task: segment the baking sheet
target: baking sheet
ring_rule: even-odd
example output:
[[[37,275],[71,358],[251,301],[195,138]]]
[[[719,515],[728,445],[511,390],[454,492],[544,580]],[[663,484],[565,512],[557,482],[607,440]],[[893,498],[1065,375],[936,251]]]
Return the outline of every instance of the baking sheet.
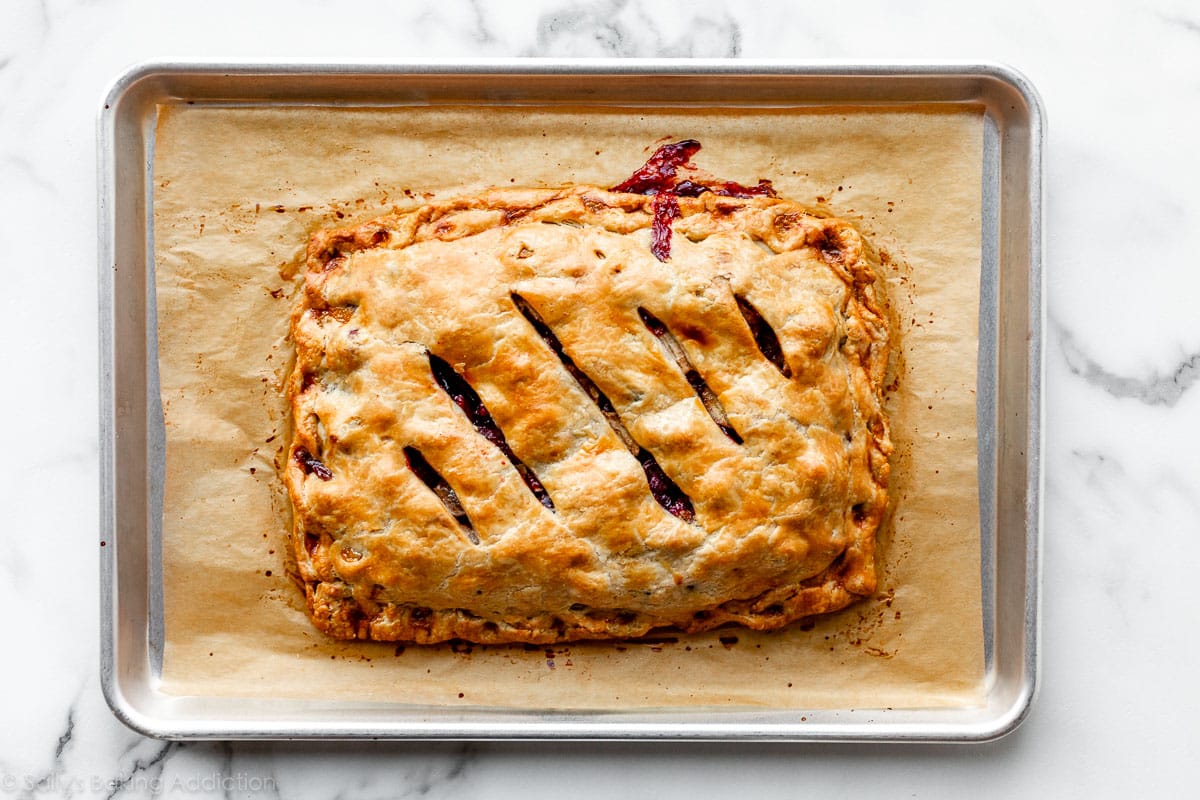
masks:
[[[160,370],[167,439],[162,551],[165,631],[161,689],[172,694],[372,700],[422,704],[566,709],[722,705],[810,708],[927,707],[977,704],[984,690],[974,396],[980,242],[982,111],[976,107],[701,110],[456,107],[369,109],[180,107],[161,108],[154,165],[154,211]],[[805,629],[763,634],[734,629],[643,643],[577,643],[549,648],[444,646],[425,648],[327,641],[308,626],[298,589],[287,579],[286,500],[274,470],[288,436],[280,391],[287,368],[286,318],[308,233],[320,227],[368,219],[392,207],[498,184],[616,183],[634,170],[659,138],[697,138],[705,145],[696,162],[712,173],[747,183],[768,176],[782,195],[803,201],[826,200],[835,212],[856,219],[887,257],[885,270],[900,319],[903,373],[889,400],[895,443],[895,528],[883,545],[881,592],[874,598]]]

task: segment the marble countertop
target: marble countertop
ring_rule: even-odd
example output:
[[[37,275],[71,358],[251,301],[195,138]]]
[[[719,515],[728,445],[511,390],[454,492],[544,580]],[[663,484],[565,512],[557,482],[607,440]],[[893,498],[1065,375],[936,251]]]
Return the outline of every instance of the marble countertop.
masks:
[[[0,797],[276,796],[285,798],[502,797],[568,793],[578,798],[647,793],[666,798],[738,793],[747,796],[1087,796],[1183,794],[1200,766],[1200,648],[1190,582],[1200,563],[1200,323],[1192,302],[1200,293],[1200,207],[1193,188],[1200,182],[1200,7],[1186,0],[1052,4],[1023,0],[978,7],[949,0],[837,4],[694,2],[375,2],[258,4],[221,0],[185,5],[117,0],[16,0],[5,5],[0,34],[0,241],[8,242],[1,332],[6,342],[0,410],[9,422],[0,463],[0,496],[7,511],[0,557],[0,600],[14,617],[0,679]],[[999,742],[966,746],[499,743],[167,743],[140,737],[113,718],[100,692],[96,539],[98,496],[95,114],[106,84],[136,61],[160,58],[460,58],[481,56],[706,57],[996,60],[1014,65],[1038,85],[1048,110],[1047,288],[1043,647],[1041,696],[1025,725]]]

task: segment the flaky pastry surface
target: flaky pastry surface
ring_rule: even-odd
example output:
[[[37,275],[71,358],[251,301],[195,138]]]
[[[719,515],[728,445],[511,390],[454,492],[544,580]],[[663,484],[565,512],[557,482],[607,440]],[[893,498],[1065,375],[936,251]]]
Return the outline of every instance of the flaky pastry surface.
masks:
[[[558,189],[493,191],[396,213],[353,227],[316,233],[309,244],[305,284],[291,321],[297,361],[288,385],[295,430],[284,475],[294,508],[293,544],[312,622],[334,637],[429,643],[448,640],[545,643],[578,639],[638,637],[661,627],[700,632],[730,622],[764,630],[843,607],[875,589],[874,537],[887,512],[890,439],[880,399],[889,353],[888,314],[872,251],[851,224],[777,198],[681,197],[667,262],[651,254],[652,197],[583,186]]]

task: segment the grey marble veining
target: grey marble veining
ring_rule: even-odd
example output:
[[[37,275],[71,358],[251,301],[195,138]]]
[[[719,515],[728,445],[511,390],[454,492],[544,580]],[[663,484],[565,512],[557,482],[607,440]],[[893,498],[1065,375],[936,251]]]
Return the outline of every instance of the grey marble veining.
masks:
[[[1131,398],[1150,405],[1174,406],[1200,377],[1200,352],[1188,354],[1171,370],[1165,373],[1156,373],[1143,377],[1127,376],[1114,373],[1085,351],[1083,347],[1070,332],[1055,325],[1058,340],[1071,373],[1081,378],[1090,385],[1118,398]]]
[[[620,0],[609,0],[598,3],[571,3],[542,13],[537,21],[536,43],[521,55],[553,57],[736,57],[740,55],[741,35],[738,23],[722,6],[693,4],[681,15],[677,6],[663,5],[658,7],[659,14],[653,14],[643,5]]]
[[[1200,19],[1193,17],[1189,17],[1164,14],[1162,17],[1165,21],[1173,25],[1178,26],[1196,35],[1200,35]]]
[[[250,797],[307,798],[613,796],[896,796],[1185,796],[1193,791],[1200,697],[1191,576],[1200,560],[1200,450],[1192,441],[1200,424],[1200,328],[1193,299],[1200,295],[1199,153],[1191,142],[1200,123],[1200,12],[1187,0],[1047,4],[1028,0],[982,6],[938,0],[897,5],[880,0],[829,8],[789,2],[486,2],[482,0],[261,4],[222,0],[199,4],[17,0],[5,6],[0,32],[0,241],[5,241],[0,408],[7,422],[1,453],[0,604],[8,612],[8,645],[0,669],[0,797]],[[124,728],[104,706],[98,678],[95,199],[94,118],[105,85],[133,61],[161,57],[468,57],[469,56],[966,58],[1008,61],[1028,73],[1044,94],[1050,117],[1046,374],[1046,489],[1043,689],[1032,717],[1017,733],[996,744],[953,748],[531,743],[167,743],[146,739]]]

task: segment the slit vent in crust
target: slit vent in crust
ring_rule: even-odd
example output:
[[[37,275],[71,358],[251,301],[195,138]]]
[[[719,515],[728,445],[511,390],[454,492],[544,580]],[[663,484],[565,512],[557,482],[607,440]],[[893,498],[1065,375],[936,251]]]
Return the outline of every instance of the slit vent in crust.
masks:
[[[640,306],[638,312],[641,319],[649,331],[659,340],[675,362],[715,423],[731,440],[738,444],[743,444],[743,439],[733,427],[719,399],[693,365],[677,339],[663,322]]]
[[[512,293],[511,297],[518,310],[557,356],[564,367],[597,406],[610,426],[642,466],[650,490],[656,501],[667,511],[682,520],[692,522],[695,517],[694,507],[691,500],[682,490],[662,469],[652,454],[636,442],[621,420],[610,400],[565,351],[557,337],[533,307],[520,294]]]
[[[530,491],[542,505],[551,510],[555,508],[552,499],[535,473],[517,457],[508,444],[504,434],[474,389],[449,363],[430,352],[428,356],[431,369],[436,381],[468,418],[479,433],[501,451],[517,471]]]
[[[468,539],[474,544],[480,544],[480,539],[456,493],[446,480],[434,469],[416,448],[406,445],[404,452],[409,468],[431,489],[462,528]]]
[[[739,310],[750,329],[756,344],[761,353],[786,377],[790,378],[793,374],[784,357],[778,337],[773,329],[750,302],[740,294],[735,294],[735,299]]]

